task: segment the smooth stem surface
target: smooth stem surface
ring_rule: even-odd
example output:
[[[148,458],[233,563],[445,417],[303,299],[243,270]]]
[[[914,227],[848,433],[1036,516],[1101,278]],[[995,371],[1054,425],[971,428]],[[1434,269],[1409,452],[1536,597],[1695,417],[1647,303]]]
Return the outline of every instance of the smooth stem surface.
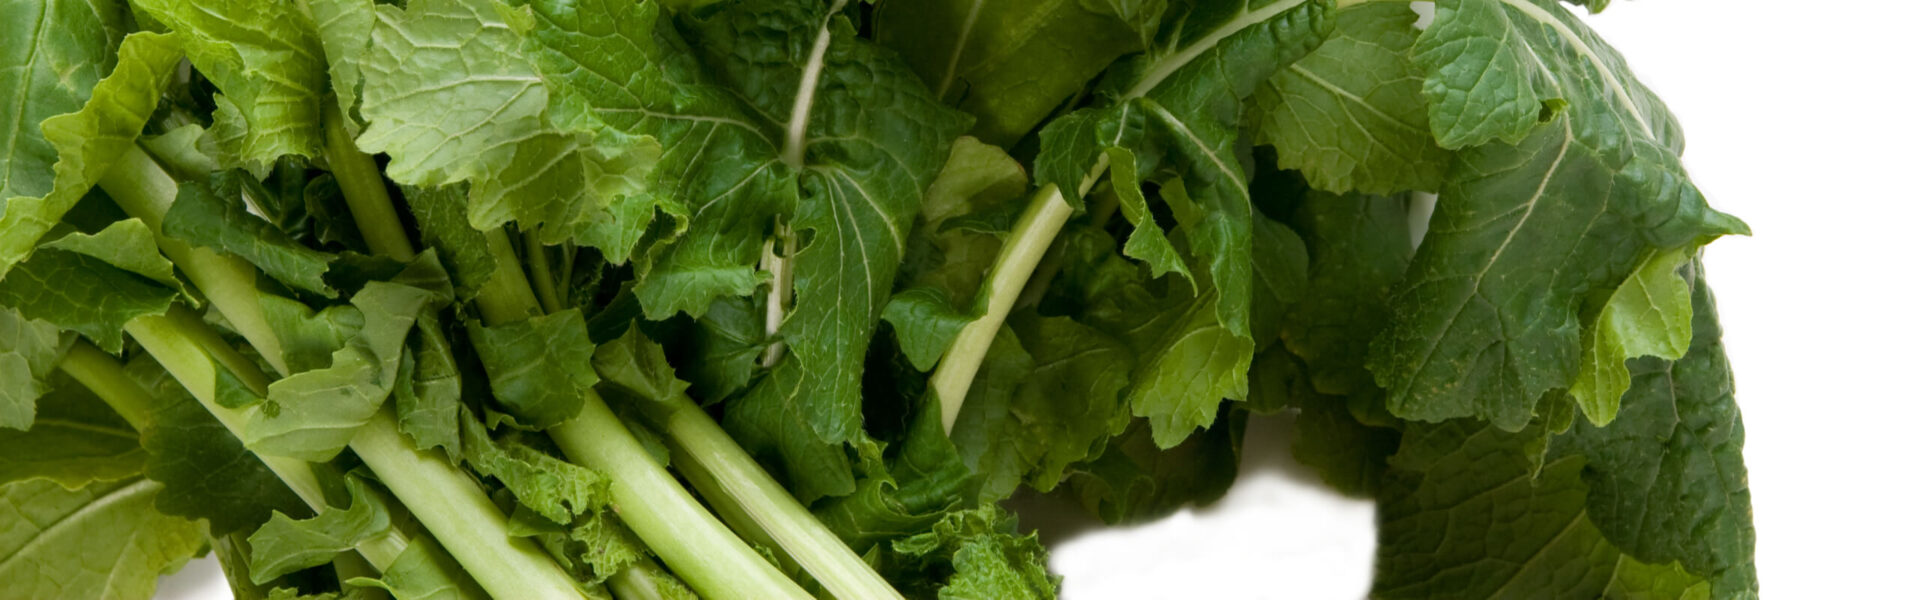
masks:
[[[673,393],[665,399],[642,398],[639,404],[649,423],[662,430],[676,468],[738,529],[755,531],[788,559],[802,567],[839,600],[903,598],[898,592],[759,465],[714,420],[683,393]]]
[[[151,424],[154,400],[146,389],[126,375],[120,362],[95,346],[84,341],[76,341],[58,365],[60,369],[96,395],[137,431],[144,431]]]
[[[325,155],[361,236],[373,251],[405,262],[415,257],[412,245],[403,229],[381,174],[370,156],[359,151],[344,127],[343,116],[336,102],[325,102],[327,109],[325,120],[326,141]]]
[[[632,564],[607,579],[606,586],[613,596],[619,600],[667,600],[666,593],[654,578],[656,575],[670,577],[650,556],[641,556]]]
[[[147,152],[136,145],[125,153],[98,182],[98,186],[109,194],[124,211],[142,221],[154,232],[159,248],[220,311],[223,317],[258,350],[274,369],[283,373],[287,370],[280,341],[267,321],[255,283],[257,275],[254,267],[240,259],[222,255],[210,249],[193,247],[162,235],[164,217],[178,193],[178,184]]]
[[[716,519],[638,442],[596,392],[589,391],[580,414],[547,431],[568,459],[608,476],[612,501],[623,521],[660,557],[672,571],[702,596],[713,598],[809,598],[808,594]],[[494,325],[520,320],[542,312],[524,277],[510,275],[519,272],[519,260],[501,229],[487,234],[496,265],[495,273],[476,299],[484,321]],[[498,287],[494,284],[518,279],[517,289]]]
[[[1027,283],[1035,268],[1073,211],[1057,187],[1049,185],[1038,192],[1016,224],[1011,234],[1002,246],[983,289],[987,296],[986,314],[966,325],[956,337],[930,379],[929,386],[941,403],[943,427],[950,433],[958,416],[970,385],[993,339]]]
[[[561,298],[555,287],[548,249],[538,241],[537,236],[533,230],[523,233],[523,247],[527,256],[531,282],[537,298],[546,312],[556,312],[562,309]]]

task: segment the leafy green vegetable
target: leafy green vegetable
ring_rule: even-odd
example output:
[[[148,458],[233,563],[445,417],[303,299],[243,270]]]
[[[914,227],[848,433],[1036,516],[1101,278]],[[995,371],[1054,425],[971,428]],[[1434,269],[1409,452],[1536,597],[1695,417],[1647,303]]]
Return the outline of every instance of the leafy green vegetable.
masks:
[[[9,525],[0,536],[0,579],[9,582],[9,592],[51,599],[152,596],[157,576],[176,570],[204,547],[205,528],[199,523],[158,513],[152,505],[160,484],[133,477],[119,482],[100,482],[72,491],[46,480],[17,481],[0,486],[0,514],[6,514]]]

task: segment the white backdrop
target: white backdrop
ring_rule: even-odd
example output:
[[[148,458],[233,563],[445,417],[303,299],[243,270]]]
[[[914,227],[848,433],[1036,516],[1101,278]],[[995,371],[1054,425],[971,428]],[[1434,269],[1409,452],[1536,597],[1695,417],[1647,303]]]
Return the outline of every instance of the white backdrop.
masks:
[[[1900,376],[1920,370],[1920,330],[1913,230],[1920,219],[1920,118],[1919,51],[1914,48],[1920,3],[1880,0],[1846,2],[1622,0],[1588,21],[1628,58],[1638,77],[1664,98],[1686,129],[1686,165],[1714,206],[1747,220],[1756,236],[1720,240],[1709,248],[1708,271],[1718,297],[1747,426],[1746,454],[1758,531],[1760,580],[1768,598],[1862,598],[1914,593],[1907,579],[1920,532],[1913,514],[1912,444],[1920,418],[1920,393]],[[1064,595],[1071,600],[1226,598],[1352,599],[1365,595],[1373,547],[1372,504],[1338,498],[1285,456],[1288,422],[1264,418],[1251,425],[1242,478],[1225,501],[1141,527],[1100,531],[1045,505],[1029,505],[1025,522],[1044,521],[1054,569],[1066,577]],[[216,565],[200,560],[161,583],[161,598],[227,598]]]

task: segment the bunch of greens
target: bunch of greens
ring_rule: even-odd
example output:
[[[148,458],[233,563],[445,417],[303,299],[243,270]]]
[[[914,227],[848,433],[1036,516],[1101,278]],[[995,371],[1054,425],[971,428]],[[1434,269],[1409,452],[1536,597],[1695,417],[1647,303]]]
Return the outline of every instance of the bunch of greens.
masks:
[[[1018,493],[1060,495],[1117,524],[1216,499],[1232,484],[1250,415],[1294,414],[1296,457],[1342,491],[1379,500],[1376,597],[1740,598],[1757,595],[1741,425],[1699,249],[1746,226],[1708,207],[1681,167],[1679,126],[1611,48],[1553,0],[1340,1],[1316,0],[129,0],[10,0],[0,4],[5,165],[0,179],[0,587],[30,598],[145,597],[158,576],[211,549],[239,597],[552,598],[1053,598],[1060,582],[1002,502]]]

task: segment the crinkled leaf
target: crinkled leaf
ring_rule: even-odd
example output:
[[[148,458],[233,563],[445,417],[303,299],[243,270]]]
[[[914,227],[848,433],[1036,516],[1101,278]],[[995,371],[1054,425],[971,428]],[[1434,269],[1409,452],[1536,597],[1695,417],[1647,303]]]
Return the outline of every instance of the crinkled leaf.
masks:
[[[1757,593],[1754,559],[1755,535],[1752,503],[1741,451],[1745,429],[1733,397],[1734,386],[1710,292],[1703,281],[1695,280],[1691,294],[1693,336],[1685,357],[1674,362],[1645,358],[1631,360],[1632,386],[1621,401],[1618,417],[1605,428],[1579,422],[1555,450],[1584,456],[1587,464],[1581,478],[1592,488],[1587,504],[1592,522],[1616,545],[1642,562],[1660,564],[1678,560],[1688,571],[1711,580],[1715,598]]]
[[[606,504],[609,484],[605,477],[589,469],[569,463],[515,440],[494,440],[471,412],[462,411],[462,448],[465,461],[480,474],[497,479],[524,506],[533,510],[549,521],[557,523],[572,523],[574,516],[595,510]]]
[[[394,399],[400,430],[410,438],[418,449],[443,448],[456,457],[461,454],[459,412],[462,407],[462,374],[449,341],[439,328],[438,318],[428,314],[421,317],[419,325],[408,339],[408,353],[403,359],[394,390]]]
[[[350,116],[354,114],[360,80],[360,61],[368,46],[375,19],[374,2],[370,0],[308,0],[306,4],[315,23],[319,41],[327,59],[329,78],[333,93],[339,103],[341,114]],[[349,133],[357,132],[358,127],[349,120]]]
[[[599,379],[592,366],[594,346],[588,338],[584,321],[576,308],[561,312],[488,327],[470,323],[471,342],[485,368],[495,399],[524,426],[539,429],[550,427],[573,417],[580,410],[586,393]]]
[[[266,220],[248,212],[243,195],[245,187],[242,179],[252,177],[242,171],[215,172],[210,182],[188,181],[181,184],[175,200],[166,214],[162,228],[163,235],[194,246],[205,247],[243,259],[283,284],[328,297],[338,293],[324,280],[334,256],[311,248],[295,240]]]
[[[64,354],[67,341],[58,325],[29,319],[9,308],[0,307],[0,429],[26,430],[35,422],[36,400],[53,389],[46,381]]]
[[[1101,456],[1070,470],[1065,481],[1067,494],[1078,499],[1085,509],[1109,524],[1133,523],[1156,519],[1188,504],[1205,505],[1223,497],[1238,473],[1240,433],[1245,427],[1244,413],[1230,411],[1219,416],[1217,422],[1200,434],[1189,436],[1178,445],[1163,449],[1157,445],[1146,422],[1137,420],[1122,434],[1110,440]]]
[[[170,81],[181,55],[176,36],[141,32],[122,38],[113,73],[97,83],[83,108],[32,122],[27,119],[58,108],[35,104],[11,116],[19,129],[37,121],[45,141],[60,158],[51,167],[51,187],[21,181],[17,186],[9,174],[4,210],[0,210],[0,277],[6,277],[12,268],[27,257],[39,241],[119,159],[120,155],[130,148],[156,106],[166,82]],[[91,67],[84,61],[75,63],[74,77],[96,77],[106,63],[95,61]],[[25,155],[17,163],[36,172],[45,172],[46,166]],[[73,28],[72,35],[87,35],[87,27]],[[28,186],[44,195],[37,196],[13,195],[30,191]],[[10,157],[5,172],[11,173],[16,159]],[[18,91],[32,95],[34,87],[28,86]],[[6,20],[12,28],[22,21]],[[58,103],[63,108],[72,103]]]
[[[342,508],[327,507],[313,517],[297,520],[279,512],[249,536],[251,580],[257,584],[263,584],[291,572],[328,563],[338,554],[352,550],[357,543],[388,532],[391,522],[388,514],[380,500],[372,496],[367,483],[355,478],[348,478],[346,488],[350,495],[349,506]]]
[[[0,486],[0,520],[9,525],[0,529],[0,581],[7,581],[8,595],[48,600],[152,597],[158,576],[179,569],[204,548],[205,526],[156,511],[153,503],[161,484],[138,477],[117,482],[93,484],[77,490],[66,490],[55,482],[42,480],[20,481]]]
[[[975,115],[974,134],[991,143],[1009,147],[1119,56],[1141,49],[1141,37],[1125,19],[1093,3],[1070,0],[1008,0],[990,1],[930,0],[926,1],[880,3],[873,16],[876,41],[899,52],[942,101]]]
[[[331,459],[353,438],[360,426],[373,417],[395,386],[405,343],[417,317],[433,298],[431,293],[419,288],[387,282],[371,282],[351,300],[364,318],[364,325],[345,345],[334,352],[329,366],[292,375],[269,384],[265,400],[266,410],[248,411],[248,421],[243,430],[248,449],[265,454],[320,462]]]
[[[1464,105],[1433,97],[1531,89],[1557,98],[1566,106],[1542,126],[1504,127],[1507,141],[1462,150],[1449,170],[1427,234],[1392,301],[1393,325],[1374,342],[1367,364],[1388,391],[1387,407],[1402,417],[1427,421],[1475,415],[1512,431],[1525,425],[1545,391],[1570,386],[1580,363],[1580,309],[1586,294],[1618,287],[1645,256],[1727,234],[1746,234],[1746,224],[1710,209],[1679,163],[1680,133],[1664,106],[1634,79],[1615,52],[1557,3],[1531,0],[1448,0],[1439,3],[1434,24],[1423,33],[1415,54],[1425,71],[1436,131],[1448,130],[1440,114]],[[1520,94],[1527,122],[1542,112],[1530,94]],[[1505,106],[1509,103],[1475,100],[1463,106]],[[1496,43],[1500,53],[1483,51]]]
[[[19,265],[0,282],[0,307],[10,307],[26,318],[42,321],[79,333],[109,352],[119,352],[123,344],[122,328],[127,322],[139,317],[164,313],[177,296],[177,292],[92,257],[59,249],[43,249]]]
[[[1253,121],[1256,142],[1274,146],[1281,169],[1299,169],[1316,189],[1340,194],[1352,190],[1376,194],[1436,189],[1451,157],[1435,143],[1429,127],[1426,102],[1419,92],[1424,78],[1410,53],[1419,32],[1414,26],[1417,15],[1406,6],[1394,3],[1373,3],[1344,8],[1336,16],[1333,34],[1312,53],[1286,66],[1258,87]]]
[[[380,579],[358,578],[346,581],[350,585],[376,587],[387,591],[397,600],[475,600],[489,597],[456,561],[429,536],[416,536],[394,562],[384,571]]]
[[[892,326],[902,351],[917,370],[931,371],[965,325],[982,316],[977,312],[967,312],[955,307],[943,290],[932,287],[916,287],[894,295],[882,313],[882,318]]]
[[[541,224],[542,241],[556,244],[580,233],[580,241],[622,257],[636,242],[653,214],[649,203],[644,211],[631,210],[634,204],[650,202],[642,180],[660,152],[656,143],[601,136],[582,124],[557,121],[551,105],[556,101],[527,56],[521,53],[519,36],[509,25],[507,17],[524,18],[484,0],[427,0],[408,3],[406,7],[378,6],[370,45],[358,67],[362,79],[361,110],[368,124],[355,143],[366,152],[386,152],[392,159],[385,172],[389,178],[407,185],[437,186],[468,182],[468,220],[475,229],[488,230],[513,220],[528,228]]]
[[[458,187],[426,188],[403,185],[402,190],[424,245],[435,250],[445,259],[447,268],[461,298],[471,298],[493,273],[495,266],[484,235],[469,225],[463,194]]]
[[[1631,384],[1631,375],[1626,364],[1629,358],[1652,356],[1677,361],[1687,352],[1691,337],[1692,305],[1689,283],[1677,272],[1694,254],[1691,248],[1679,248],[1660,252],[1646,259],[1610,296],[1597,317],[1583,346],[1580,368],[1568,392],[1593,424],[1604,427],[1617,415],[1620,400]]]
[[[1016,517],[993,504],[979,508],[947,513],[927,531],[891,543],[891,550],[916,563],[923,572],[946,574],[939,587],[938,597],[944,600],[1052,599],[1058,595],[1059,579],[1048,572],[1045,565],[1046,553],[1034,534],[1019,535]]]
[[[49,393],[41,400],[31,428],[23,432],[0,428],[0,485],[26,479],[50,479],[72,490],[94,482],[116,481],[140,474],[148,456],[140,449],[140,435],[111,408],[69,377],[55,373],[48,381]]]
[[[1372,375],[1364,369],[1369,342],[1388,324],[1388,296],[1403,274],[1414,252],[1403,199],[1359,194],[1337,195],[1313,192],[1295,209],[1288,221],[1301,235],[1309,254],[1307,290],[1283,319],[1282,334],[1287,349],[1308,365],[1313,388],[1328,394],[1355,394],[1376,388]]]
[[[981,477],[980,500],[989,503],[1009,497],[1036,461],[1033,455],[1045,441],[1021,438],[1020,423],[1011,416],[1014,394],[1022,382],[1031,379],[1034,365],[1033,357],[1021,347],[1021,341],[1009,327],[1001,326],[993,339],[956,418],[950,437],[967,467]]]
[[[323,97],[327,90],[327,65],[312,17],[295,2],[254,2],[247,0],[134,0],[133,4],[181,36],[183,48],[196,69],[220,90],[214,97],[216,107],[211,134],[220,141],[223,152],[233,158],[225,166],[251,165],[260,169],[284,155],[317,156],[324,141],[322,129]]]
[[[6,44],[0,52],[0,63],[10,67],[0,72],[0,121],[7,124],[0,132],[0,198],[45,196],[57,186],[54,165],[60,156],[50,140],[34,134],[38,125],[50,116],[80,111],[97,82],[109,74],[114,64],[115,48],[130,23],[124,5],[43,0],[0,5],[0,38],[19,42]]]
[[[1010,323],[1032,358],[1031,375],[1021,382],[1011,401],[1010,414],[1024,424],[1024,431],[999,441],[1026,446],[1033,456],[1033,470],[1026,479],[1036,490],[1049,491],[1061,481],[1071,466],[1100,454],[1108,438],[1125,432],[1130,418],[1122,391],[1127,388],[1135,361],[1123,342],[1098,330],[1063,317],[1017,316]]]

